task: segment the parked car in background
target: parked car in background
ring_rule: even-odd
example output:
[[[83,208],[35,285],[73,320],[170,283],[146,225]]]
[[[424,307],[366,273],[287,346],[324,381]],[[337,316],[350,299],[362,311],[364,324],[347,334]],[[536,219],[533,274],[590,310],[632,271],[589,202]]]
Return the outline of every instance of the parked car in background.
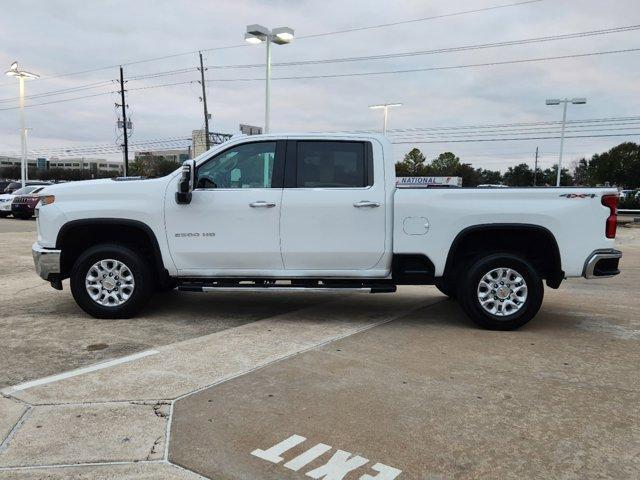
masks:
[[[10,180],[0,180],[0,193],[4,193],[4,191],[9,184],[14,183]]]
[[[20,195],[24,195],[35,194],[42,190],[46,185],[34,185],[30,186],[26,186],[23,188],[17,190],[11,194],[0,194],[0,218],[6,217],[12,213],[12,203],[16,196]]]
[[[620,191],[620,199],[633,198],[639,193],[635,190],[631,189],[625,189]]]
[[[46,187],[44,186],[38,188],[27,194],[15,196],[11,204],[11,212],[14,218],[17,218],[27,220],[33,217],[36,206],[40,200],[40,196],[39,193]]]
[[[23,186],[20,181],[13,181],[8,184],[4,189],[3,193],[8,194],[14,193]],[[24,186],[42,186],[51,185],[51,182],[37,181],[27,181]]]

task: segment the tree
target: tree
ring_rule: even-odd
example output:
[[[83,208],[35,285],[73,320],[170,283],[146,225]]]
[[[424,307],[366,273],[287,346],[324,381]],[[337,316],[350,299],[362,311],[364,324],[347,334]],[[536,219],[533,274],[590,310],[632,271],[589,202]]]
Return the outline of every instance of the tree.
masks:
[[[150,154],[140,154],[130,166],[130,175],[152,178],[164,176],[170,173],[178,168],[179,164],[172,160],[167,159],[163,156],[157,156]]]
[[[486,184],[497,185],[503,183],[503,177],[500,171],[496,171],[484,169],[477,169],[478,175],[479,177],[478,184]]]
[[[525,163],[523,163],[513,167],[509,167],[507,171],[504,175],[504,180],[507,185],[512,186],[533,186],[534,174],[533,170]]]
[[[557,182],[557,177],[558,165],[556,164],[549,168],[544,170],[539,176],[539,180],[538,184],[540,185],[555,186]],[[569,172],[568,168],[562,168],[561,177],[561,186],[569,186],[574,184],[573,178]]]
[[[402,162],[396,163],[396,176],[400,177],[403,176],[422,176],[426,175],[426,171],[424,163],[426,158],[418,148],[414,148],[406,154]]]
[[[590,185],[589,170],[589,166],[588,162],[584,157],[573,164],[573,172],[574,184],[579,186],[586,185]]]
[[[591,159],[587,162],[588,183],[593,186],[607,183],[625,188],[635,188],[640,187],[640,145],[632,142],[625,142],[601,154],[593,155]]]
[[[451,152],[445,152],[440,154],[437,158],[431,161],[430,166],[431,174],[435,175],[454,176],[456,172],[460,165],[460,159]]]

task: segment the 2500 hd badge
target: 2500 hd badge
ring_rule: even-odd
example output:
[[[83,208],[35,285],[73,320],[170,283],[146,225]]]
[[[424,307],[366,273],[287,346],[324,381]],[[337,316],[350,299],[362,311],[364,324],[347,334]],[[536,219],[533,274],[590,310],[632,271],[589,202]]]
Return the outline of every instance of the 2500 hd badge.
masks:
[[[183,233],[175,233],[175,237],[184,238],[189,238],[208,237],[214,237],[216,233],[212,232],[201,232],[203,233],[195,232],[187,232]]]

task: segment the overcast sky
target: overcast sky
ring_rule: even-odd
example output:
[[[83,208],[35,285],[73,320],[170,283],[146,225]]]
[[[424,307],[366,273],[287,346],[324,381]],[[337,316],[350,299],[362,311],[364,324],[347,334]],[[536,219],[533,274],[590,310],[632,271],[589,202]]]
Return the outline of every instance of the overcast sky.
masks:
[[[260,23],[270,27],[291,26],[299,37],[514,3],[519,0],[408,0],[188,1],[83,1],[24,1],[3,3],[0,25],[0,67],[18,59],[22,68],[39,73],[43,78],[27,83],[27,95],[81,87],[118,78],[117,67],[88,73],[51,78],[47,77],[203,49],[241,45],[236,48],[205,51],[205,64],[212,66],[263,63],[265,46],[242,45],[246,24]],[[402,102],[405,106],[391,111],[389,128],[397,129],[560,120],[562,108],[544,106],[546,97],[587,96],[588,105],[569,106],[569,120],[640,115],[640,51],[599,56],[506,65],[357,77],[278,80],[272,82],[272,131],[320,131],[380,129],[382,112],[368,110],[367,105],[384,102]],[[346,33],[297,39],[290,45],[272,47],[274,62],[361,56],[425,50],[565,34],[640,24],[639,0],[544,0],[529,4]],[[381,60],[273,68],[273,77],[415,69],[587,53],[640,47],[640,30],[542,43]],[[131,141],[188,136],[203,125],[199,83],[134,90],[138,88],[199,79],[197,70],[180,74],[127,82],[129,111],[136,128]],[[26,108],[30,149],[116,143],[117,94],[106,95]],[[540,147],[542,167],[556,162],[559,143],[556,139],[494,142],[417,144],[429,159],[450,150],[472,165],[502,170],[523,160],[532,164],[536,146]],[[236,133],[239,123],[262,125],[264,117],[264,81],[230,81],[208,83],[208,103],[214,131]],[[19,120],[17,107],[17,81],[4,76],[0,80],[0,153],[19,152]],[[625,140],[637,141],[640,128],[623,137],[568,139],[565,148],[567,162],[608,149]],[[197,66],[197,54],[124,66],[127,77]],[[208,80],[264,77],[264,68],[208,69]],[[117,85],[105,84],[56,96],[28,99],[26,105],[114,91]],[[397,144],[397,159],[412,148],[412,144]]]

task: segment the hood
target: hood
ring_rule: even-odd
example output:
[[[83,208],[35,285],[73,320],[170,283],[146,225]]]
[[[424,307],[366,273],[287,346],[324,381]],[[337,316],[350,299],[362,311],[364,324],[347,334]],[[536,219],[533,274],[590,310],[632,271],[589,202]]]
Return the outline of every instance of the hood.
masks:
[[[167,183],[171,179],[167,177],[163,177],[155,179],[132,179],[128,180],[100,179],[93,180],[75,181],[48,186],[38,193],[38,195],[53,195],[60,199],[87,200],[99,198],[108,198],[112,197],[125,198],[134,196],[138,193],[161,192],[165,193],[162,185]]]

